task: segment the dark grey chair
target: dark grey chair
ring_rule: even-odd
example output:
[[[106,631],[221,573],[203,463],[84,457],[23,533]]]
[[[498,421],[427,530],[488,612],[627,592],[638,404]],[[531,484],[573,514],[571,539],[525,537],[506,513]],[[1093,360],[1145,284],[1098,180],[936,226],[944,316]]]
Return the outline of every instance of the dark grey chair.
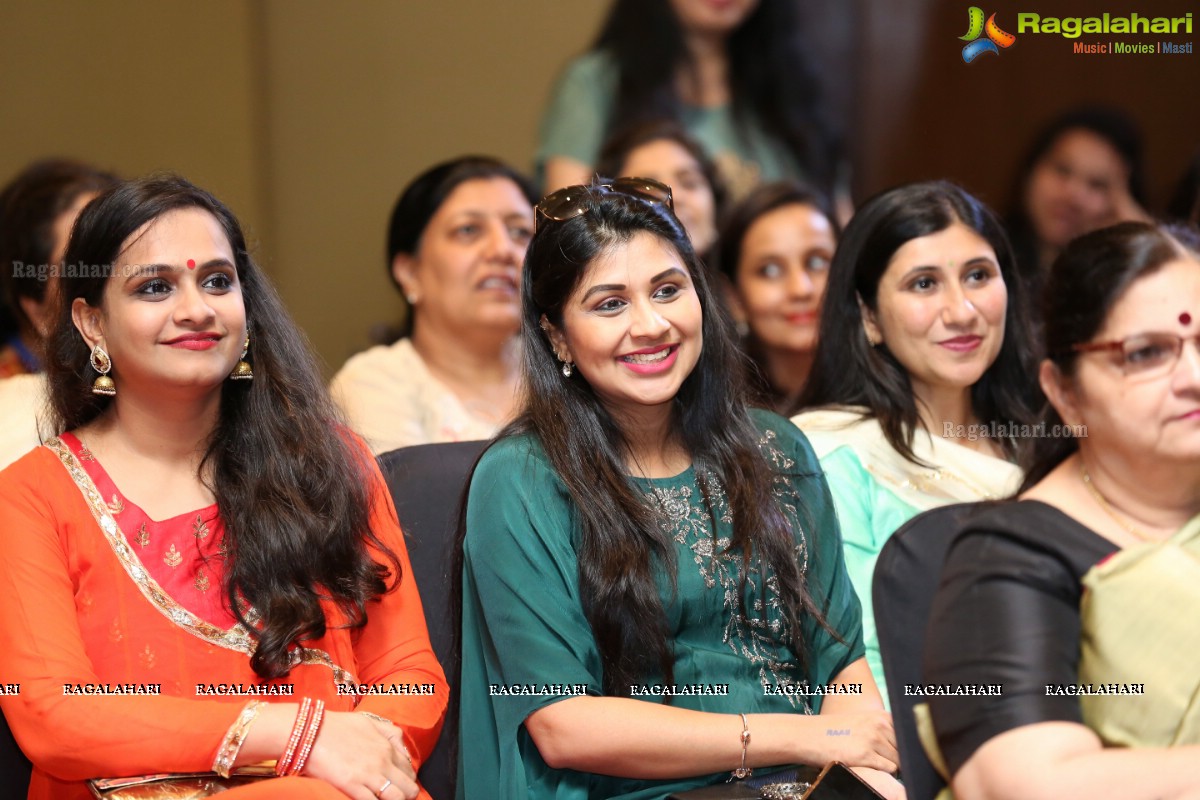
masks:
[[[484,441],[422,445],[398,449],[379,456],[379,463],[395,504],[425,612],[432,647],[440,662],[448,668],[453,638],[453,624],[450,618],[450,571],[456,515],[469,473],[488,443]],[[451,760],[452,744],[444,733],[419,772],[420,782],[435,800],[451,800],[455,765]],[[448,710],[447,728],[456,710],[453,706]]]
[[[0,800],[23,800],[27,797],[32,768],[31,764],[19,748],[4,717],[0,714]]]
[[[974,502],[941,507],[922,513],[899,528],[885,544],[876,563],[872,587],[875,621],[901,762],[901,773],[909,800],[932,800],[946,784],[927,757],[919,741],[913,708],[922,698],[904,695],[904,685],[922,683],[922,662],[926,631],[933,598],[938,587],[941,570],[949,544],[968,515],[981,505]]]

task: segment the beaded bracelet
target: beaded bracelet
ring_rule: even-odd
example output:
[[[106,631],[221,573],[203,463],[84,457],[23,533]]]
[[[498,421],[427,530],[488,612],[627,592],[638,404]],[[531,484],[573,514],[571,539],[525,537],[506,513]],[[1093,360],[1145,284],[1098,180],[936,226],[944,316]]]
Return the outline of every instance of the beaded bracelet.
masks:
[[[748,748],[751,738],[748,726],[748,721],[745,713],[740,714],[743,726],[743,730],[741,734],[741,766],[731,772],[731,779],[741,780],[751,776],[753,771],[752,768],[746,766],[746,761]]]
[[[300,775],[306,764],[323,720],[325,704],[320,700],[316,700],[312,715],[303,738],[303,743],[289,772],[290,775]]]
[[[277,776],[281,777],[287,774],[306,725],[309,713],[313,703],[312,699],[306,697],[302,702],[290,735],[288,744],[282,756],[277,762],[275,770]]]

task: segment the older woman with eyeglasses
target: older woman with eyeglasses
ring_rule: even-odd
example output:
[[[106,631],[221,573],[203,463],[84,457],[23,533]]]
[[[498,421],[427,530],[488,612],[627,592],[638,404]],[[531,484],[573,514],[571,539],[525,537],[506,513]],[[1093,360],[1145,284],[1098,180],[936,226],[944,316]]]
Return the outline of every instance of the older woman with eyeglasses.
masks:
[[[1045,298],[1045,359],[1038,375],[1050,404],[1019,499],[985,508],[968,521],[949,549],[926,640],[925,681],[940,685],[1001,685],[998,696],[935,696],[930,703],[933,723],[958,799],[1191,798],[1200,796],[1200,681],[1194,658],[1200,643],[1194,612],[1200,602],[1200,258],[1194,233],[1129,222],[1090,234],[1071,243],[1052,268]]]

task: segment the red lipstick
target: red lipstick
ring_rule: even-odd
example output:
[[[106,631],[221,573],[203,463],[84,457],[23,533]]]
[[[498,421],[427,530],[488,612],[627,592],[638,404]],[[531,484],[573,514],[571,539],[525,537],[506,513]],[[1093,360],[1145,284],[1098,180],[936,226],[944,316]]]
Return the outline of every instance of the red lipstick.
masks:
[[[664,345],[640,349],[620,356],[618,360],[626,367],[639,375],[653,375],[665,372],[671,368],[676,360],[678,352],[678,345]],[[666,355],[658,356],[665,351]]]
[[[163,344],[173,347],[192,350],[207,350],[216,347],[222,337],[218,334],[214,333],[192,333],[179,336],[165,342]]]
[[[960,336],[938,342],[939,345],[956,352],[960,352],[964,353],[972,351],[979,347],[982,341],[982,337],[977,335],[972,335],[968,336]]]

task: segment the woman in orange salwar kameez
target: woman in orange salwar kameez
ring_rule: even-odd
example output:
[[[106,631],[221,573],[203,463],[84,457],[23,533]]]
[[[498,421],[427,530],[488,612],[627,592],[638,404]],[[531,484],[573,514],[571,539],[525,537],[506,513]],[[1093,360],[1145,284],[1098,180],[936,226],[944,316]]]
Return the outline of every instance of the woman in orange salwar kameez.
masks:
[[[405,546],[387,490],[366,448],[339,424],[303,340],[250,258],[238,223],[219,201],[177,177],[127,183],[101,196],[84,211],[70,241],[67,263],[97,265],[92,273],[64,279],[59,317],[46,362],[59,435],[0,474],[0,683],[19,684],[19,694],[0,697],[9,726],[35,767],[29,798],[71,800],[90,798],[87,779],[233,769],[305,751],[291,746],[301,729],[311,741],[300,770],[229,791],[228,798],[424,798],[414,774],[437,740],[447,702],[447,684],[431,649]],[[325,712],[302,729],[301,698],[324,701]]]

